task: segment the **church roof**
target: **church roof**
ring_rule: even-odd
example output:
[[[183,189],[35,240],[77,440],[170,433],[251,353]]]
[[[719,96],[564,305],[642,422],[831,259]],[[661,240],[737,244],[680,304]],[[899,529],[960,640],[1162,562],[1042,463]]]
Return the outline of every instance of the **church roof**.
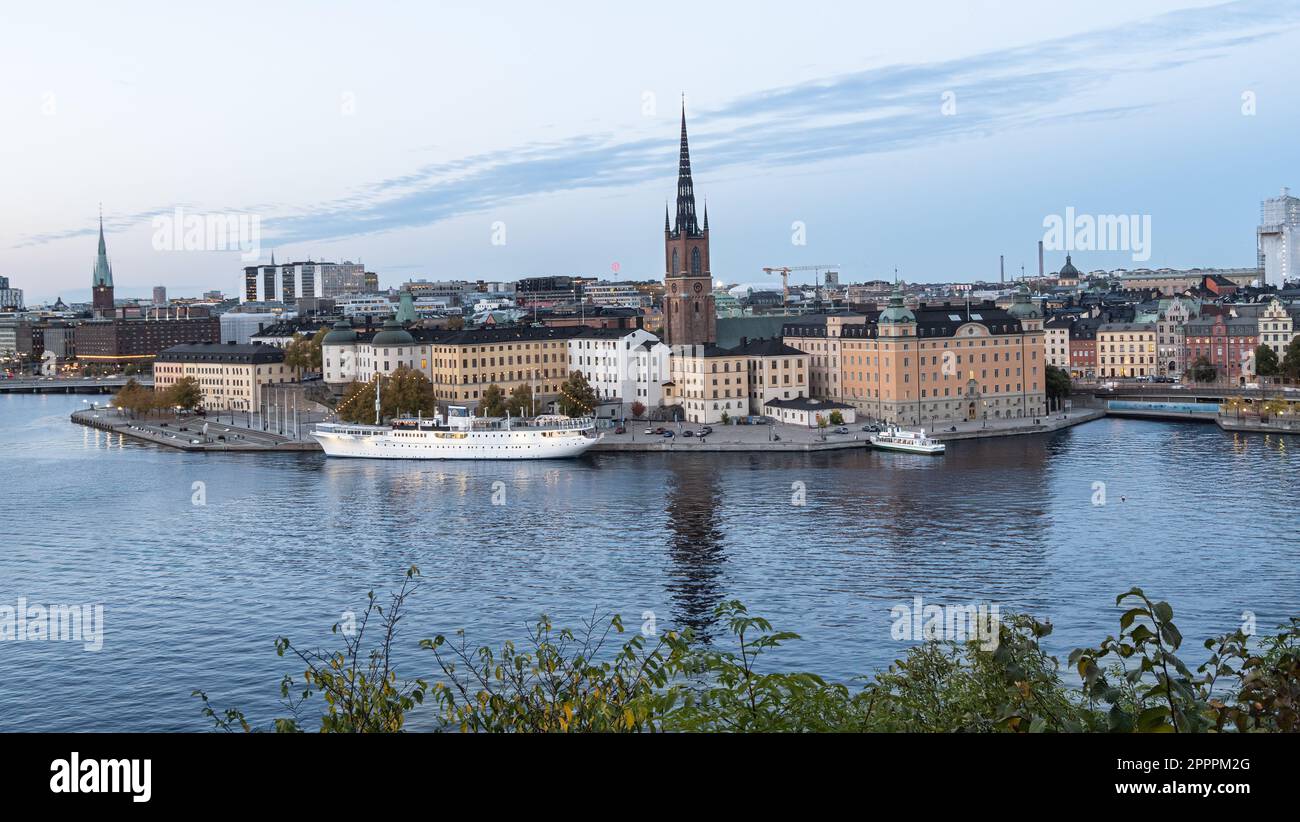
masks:
[[[106,251],[106,247],[101,214],[99,225],[98,248],[96,261],[92,275],[92,287],[113,286],[112,272]]]

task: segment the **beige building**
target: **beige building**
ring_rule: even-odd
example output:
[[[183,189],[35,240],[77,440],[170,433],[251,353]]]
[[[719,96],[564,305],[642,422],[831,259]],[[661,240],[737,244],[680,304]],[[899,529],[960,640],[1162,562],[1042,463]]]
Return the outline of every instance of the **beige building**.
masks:
[[[665,403],[681,405],[685,421],[708,424],[723,422],[723,416],[734,417],[748,414],[748,356],[712,345],[673,347],[671,361],[672,382],[666,388]]]
[[[435,394],[440,403],[476,406],[486,388],[494,384],[507,394],[520,385],[530,385],[541,411],[542,404],[558,397],[563,383],[568,378],[569,339],[581,331],[581,327],[560,328],[538,327],[507,327],[478,329],[456,332],[431,342],[427,373],[434,385]]]
[[[1071,364],[1070,345],[1070,329],[1073,322],[1072,318],[1064,316],[1058,316],[1044,323],[1047,362],[1051,365],[1068,370]]]
[[[840,313],[802,316],[787,323],[782,330],[782,338],[785,343],[809,355],[808,386],[808,396],[838,400],[843,398],[841,338],[845,328],[859,328],[865,326],[872,317],[860,313],[844,312]]]
[[[1157,360],[1157,331],[1155,323],[1109,323],[1099,326],[1097,333],[1097,373],[1100,378],[1126,378],[1156,375],[1159,371]]]
[[[901,292],[895,291],[887,307],[874,322],[841,327],[838,339],[840,400],[854,406],[860,414],[895,423],[927,426],[962,420],[1030,417],[1046,413],[1045,384],[1046,362],[1043,319],[1022,286],[1010,309],[1000,309],[990,302],[932,305],[922,303],[914,310],[905,306]],[[787,343],[800,347],[822,342],[815,334],[785,338]]]
[[[1294,318],[1287,310],[1286,306],[1274,297],[1260,315],[1259,322],[1259,343],[1272,349],[1280,362],[1285,355],[1287,347],[1296,335]]]
[[[192,377],[199,382],[203,394],[202,407],[208,410],[252,411],[260,407],[264,386],[295,381],[294,369],[284,366],[284,351],[276,346],[257,344],[194,343],[175,346],[163,350],[154,361],[154,387],[157,392],[165,391],[184,377]]]
[[[810,355],[783,343],[780,339],[741,340],[741,344],[731,351],[746,358],[748,413],[752,415],[762,415],[766,413],[765,406],[769,400],[788,400],[809,396],[809,384],[808,379]]]
[[[584,327],[490,327],[457,331],[418,328],[406,329],[390,319],[378,333],[357,332],[343,320],[322,341],[322,357],[325,380],[336,393],[352,381],[368,381],[377,374],[388,375],[402,365],[423,372],[433,384],[435,396],[440,405],[476,406],[489,386],[495,384],[507,395],[519,385],[531,386],[539,408],[557,397],[569,373],[569,339],[584,333]]]

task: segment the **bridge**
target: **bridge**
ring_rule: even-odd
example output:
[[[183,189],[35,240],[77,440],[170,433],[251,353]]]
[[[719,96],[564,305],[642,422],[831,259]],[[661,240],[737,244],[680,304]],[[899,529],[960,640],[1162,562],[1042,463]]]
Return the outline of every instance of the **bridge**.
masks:
[[[29,377],[0,380],[0,394],[13,393],[53,393],[76,394],[98,394],[115,393],[133,378],[122,376],[99,378]],[[152,388],[154,383],[152,376],[133,377],[142,387]]]

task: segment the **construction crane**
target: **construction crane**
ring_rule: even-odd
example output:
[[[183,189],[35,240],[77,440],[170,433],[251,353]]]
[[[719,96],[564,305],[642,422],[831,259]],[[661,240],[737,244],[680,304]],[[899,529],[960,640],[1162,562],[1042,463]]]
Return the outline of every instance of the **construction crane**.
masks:
[[[782,308],[787,307],[789,294],[788,277],[791,272],[804,271],[814,271],[819,273],[823,270],[837,270],[842,267],[837,264],[824,264],[818,265],[767,267],[762,269],[765,274],[775,274],[779,273],[782,279],[783,295]]]

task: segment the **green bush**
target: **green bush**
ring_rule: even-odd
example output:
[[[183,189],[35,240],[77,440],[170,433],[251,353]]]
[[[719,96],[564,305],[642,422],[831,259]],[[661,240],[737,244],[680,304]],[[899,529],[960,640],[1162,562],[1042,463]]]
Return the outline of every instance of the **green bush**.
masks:
[[[293,655],[307,667],[301,684],[286,676],[280,693],[292,716],[274,720],[267,729],[286,732],[304,730],[303,707],[315,693],[325,696],[319,731],[389,732],[402,730],[407,712],[428,700],[442,729],[472,732],[729,732],[1147,732],[1300,731],[1300,618],[1254,644],[1241,630],[1205,641],[1212,657],[1194,673],[1175,655],[1182,641],[1168,603],[1151,601],[1136,587],[1116,600],[1133,606],[1120,617],[1120,631],[1094,648],[1076,649],[1069,658],[1082,686],[1063,683],[1059,662],[1040,647],[1052,626],[1020,614],[1000,620],[997,643],[928,641],[911,647],[890,669],[851,685],[829,681],[811,672],[780,672],[768,657],[799,635],[778,630],[734,600],[721,604],[714,615],[730,636],[727,648],[693,643],[690,631],[618,639],[626,632],[619,616],[588,620],[578,632],[556,627],[543,616],[520,645],[507,641],[500,650],[470,645],[463,631],[419,642],[432,656],[437,677],[400,681],[389,661],[402,609],[419,576],[415,567],[384,609],[373,598],[354,636],[345,636],[343,651],[304,652],[282,637],[276,641],[277,653]],[[206,716],[221,730],[253,729],[238,709],[218,710],[197,690]],[[378,616],[381,638],[372,648],[365,643],[366,623]]]

